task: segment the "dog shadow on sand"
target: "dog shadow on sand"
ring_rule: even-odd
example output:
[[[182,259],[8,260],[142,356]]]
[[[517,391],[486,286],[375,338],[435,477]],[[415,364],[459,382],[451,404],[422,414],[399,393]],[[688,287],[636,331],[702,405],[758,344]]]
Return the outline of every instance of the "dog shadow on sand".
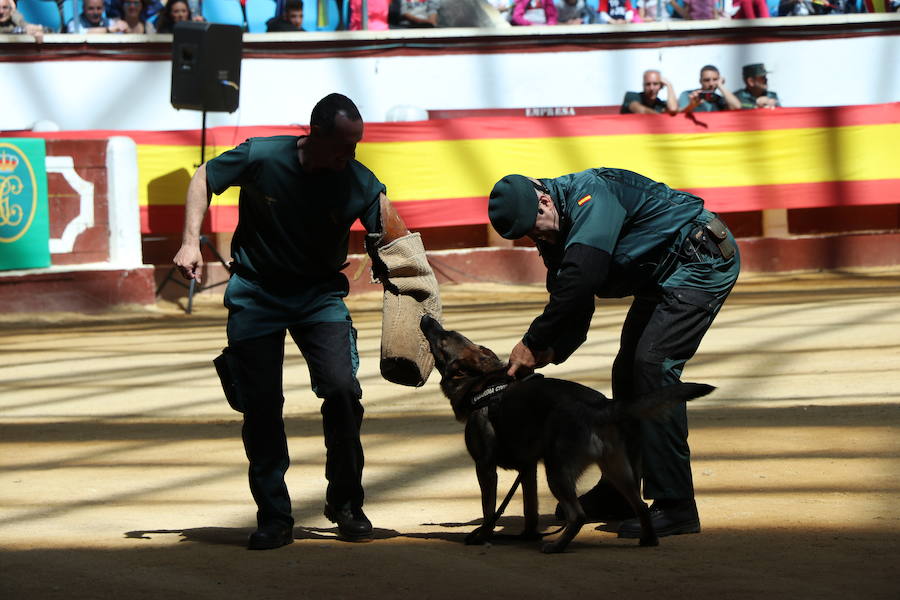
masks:
[[[162,529],[136,530],[125,532],[123,537],[133,539],[151,539],[158,536],[177,535],[181,537],[180,542],[189,542],[212,545],[245,547],[250,534],[254,531],[254,527],[197,527],[184,529]],[[373,540],[384,540],[398,537],[431,540],[439,540],[462,544],[469,533],[482,524],[482,519],[478,518],[465,522],[423,523],[422,527],[437,528],[433,531],[404,533],[391,529],[374,527]],[[524,518],[520,516],[510,516],[499,519],[491,540],[492,544],[506,544],[523,543],[520,535],[524,528]],[[340,541],[337,527],[320,528],[297,525],[293,531],[294,540]],[[551,515],[541,515],[539,522],[540,532],[551,533],[561,524]],[[596,524],[596,530],[616,533],[618,527],[618,522]]]

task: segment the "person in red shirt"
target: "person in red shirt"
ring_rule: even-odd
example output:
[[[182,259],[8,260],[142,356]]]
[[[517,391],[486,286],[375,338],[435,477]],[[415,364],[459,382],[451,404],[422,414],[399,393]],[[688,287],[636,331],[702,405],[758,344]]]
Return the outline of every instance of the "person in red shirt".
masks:
[[[634,20],[635,12],[631,0],[600,0],[598,7],[598,14],[600,23],[610,23],[614,24],[629,23]]]

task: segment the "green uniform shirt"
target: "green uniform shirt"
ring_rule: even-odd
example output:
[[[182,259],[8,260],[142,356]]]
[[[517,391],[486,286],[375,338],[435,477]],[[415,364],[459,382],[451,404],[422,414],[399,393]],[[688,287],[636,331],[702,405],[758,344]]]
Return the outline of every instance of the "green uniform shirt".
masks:
[[[298,136],[277,136],[265,138],[253,138],[209,161],[206,168],[208,186],[217,195],[234,185],[240,186],[239,220],[232,244],[232,254],[236,263],[265,283],[273,285],[289,285],[321,280],[338,273],[346,261],[350,227],[358,217],[368,232],[377,230],[380,211],[379,196],[385,189],[372,172],[353,159],[343,172],[306,173],[301,169],[297,154]]]
[[[647,106],[643,101],[643,97],[641,92],[626,92],[620,110],[620,114],[629,114],[632,112],[629,106],[632,102],[636,101],[641,104],[653,110],[657,113],[663,113],[667,111],[667,107],[666,103],[658,97],[655,98],[652,106]]]
[[[741,103],[741,109],[753,109],[757,108],[756,99],[748,89],[745,88],[735,92],[735,95]],[[767,91],[765,97],[772,98],[776,101],[776,106],[781,106],[777,94],[778,93]]]
[[[348,283],[341,271],[346,261],[350,228],[358,217],[368,232],[379,230],[380,195],[385,189],[372,172],[353,159],[342,172],[306,173],[298,163],[297,136],[277,136],[265,138],[252,138],[206,163],[207,186],[218,195],[234,184],[240,186],[239,220],[232,242],[232,255],[236,265],[225,294],[225,305],[229,308],[228,337],[231,341],[251,338],[305,323],[351,320],[343,299],[348,293]]]
[[[619,169],[597,168],[541,181],[550,189],[552,197],[559,202],[564,221],[561,225],[564,241],[559,251],[560,257],[573,244],[578,243],[607,252],[612,258],[606,284],[596,294],[601,297],[621,297],[632,295],[650,281],[660,284],[666,275],[663,262],[671,249],[682,243],[690,227],[703,214],[703,200],[695,195],[679,191],[630,171]]]
[[[551,297],[543,313],[534,321],[523,339],[528,347],[539,351],[551,347],[555,350],[555,362],[562,362],[585,340],[594,308],[593,299],[584,296],[613,297],[656,295],[664,288],[694,288],[718,296],[727,295],[738,275],[740,264],[738,254],[729,259],[714,255],[688,256],[685,251],[685,240],[698,226],[710,222],[714,215],[703,208],[702,199],[690,193],[674,190],[663,184],[626,170],[598,168],[540,181],[548,188],[560,214],[560,242],[552,243],[539,241],[537,245],[548,269],[547,287]],[[609,255],[608,270],[600,257]],[[600,252],[584,252],[586,247]]]

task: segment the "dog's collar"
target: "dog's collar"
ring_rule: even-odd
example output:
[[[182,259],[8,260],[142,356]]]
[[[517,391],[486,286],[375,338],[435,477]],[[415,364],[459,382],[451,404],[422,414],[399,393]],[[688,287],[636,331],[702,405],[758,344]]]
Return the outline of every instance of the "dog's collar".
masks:
[[[490,386],[473,396],[470,402],[473,409],[479,409],[489,405],[498,400],[504,391],[509,387],[509,383],[503,383]]]
[[[500,399],[502,395],[511,384],[517,382],[522,382],[535,377],[543,377],[543,375],[536,373],[532,373],[522,379],[509,381],[492,385],[474,395],[470,401],[472,409],[475,410],[489,406]]]

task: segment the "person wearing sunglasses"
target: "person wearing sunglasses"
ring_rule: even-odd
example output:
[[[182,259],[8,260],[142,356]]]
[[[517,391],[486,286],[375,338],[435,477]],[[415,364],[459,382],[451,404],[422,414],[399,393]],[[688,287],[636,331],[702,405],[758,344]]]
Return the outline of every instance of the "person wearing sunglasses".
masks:
[[[741,104],[741,109],[774,108],[781,106],[777,93],[768,90],[768,83],[767,74],[772,71],[767,71],[763,63],[745,65],[742,69],[742,76],[746,87],[738,91],[734,94]]]

